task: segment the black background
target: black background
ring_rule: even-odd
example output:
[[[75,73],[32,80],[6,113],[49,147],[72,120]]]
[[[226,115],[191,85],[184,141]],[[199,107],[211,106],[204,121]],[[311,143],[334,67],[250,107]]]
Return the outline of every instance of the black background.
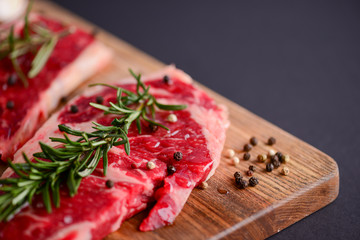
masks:
[[[335,202],[275,235],[271,239],[360,239],[360,106],[360,2],[354,1],[198,1],[143,1],[55,0],[61,5],[96,24],[158,59],[166,63],[174,63],[198,81],[255,113],[325,152],[338,162],[340,173],[340,193]]]

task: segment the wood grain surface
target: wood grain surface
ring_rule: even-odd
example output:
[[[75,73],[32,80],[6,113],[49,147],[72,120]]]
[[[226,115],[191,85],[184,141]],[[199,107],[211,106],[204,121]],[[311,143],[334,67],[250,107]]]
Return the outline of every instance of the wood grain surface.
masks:
[[[263,239],[276,233],[332,202],[337,197],[339,189],[339,174],[336,162],[330,157],[306,143],[257,116],[238,105],[197,83],[200,88],[205,89],[218,103],[226,105],[229,109],[231,125],[227,132],[225,149],[232,148],[240,159],[240,164],[234,166],[230,159],[223,157],[215,175],[208,181],[209,186],[206,190],[194,189],[183,210],[172,225],[150,232],[140,232],[138,228],[142,219],[146,216],[147,212],[143,212],[124,222],[120,229],[105,238],[107,240],[132,239]],[[113,49],[115,57],[111,64],[105,71],[89,80],[91,82],[96,82],[127,77],[129,67],[144,74],[160,69],[164,64],[138,50],[108,33],[99,29],[97,38],[108,46]],[[277,139],[277,143],[270,148],[291,155],[291,161],[285,165],[290,169],[290,173],[287,177],[280,174],[281,167],[270,173],[265,172],[265,163],[260,163],[255,159],[258,154],[267,153],[270,147],[265,144],[270,135]],[[37,1],[34,6],[35,10],[68,23],[75,24],[84,29],[91,31],[96,27],[71,13],[49,2],[43,1]],[[254,173],[260,182],[258,186],[240,190],[235,187],[233,175],[235,171],[240,171],[244,174],[250,165],[255,165],[258,170]],[[242,159],[243,154],[242,149],[252,136],[256,136],[259,140],[259,144],[251,150],[251,158],[247,161]],[[220,188],[228,190],[229,194],[221,194],[217,191]],[[81,91],[85,85],[76,91],[73,95]]]

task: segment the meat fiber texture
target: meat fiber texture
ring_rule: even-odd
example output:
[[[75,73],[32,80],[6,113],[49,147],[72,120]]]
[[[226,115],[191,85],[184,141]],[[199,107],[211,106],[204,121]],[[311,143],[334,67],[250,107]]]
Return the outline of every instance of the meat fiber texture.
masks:
[[[72,240],[101,239],[119,228],[122,222],[156,202],[140,226],[140,231],[150,231],[173,223],[176,217],[181,211],[193,188],[213,175],[216,168],[219,164],[221,153],[225,139],[225,132],[229,124],[225,107],[217,105],[206,93],[193,85],[190,77],[181,71],[169,66],[159,72],[148,76],[143,79],[146,85],[151,85],[150,93],[154,95],[160,103],[169,104],[187,104],[187,108],[180,111],[157,111],[156,116],[157,121],[167,126],[170,131],[160,128],[153,133],[146,122],[142,122],[142,134],[138,134],[135,124],[131,126],[128,136],[130,141],[131,151],[129,157],[125,152],[123,146],[114,147],[109,151],[108,158],[109,165],[106,176],[104,177],[101,160],[93,174],[83,179],[77,195],[70,198],[66,189],[61,189],[61,206],[48,215],[40,199],[36,198],[31,206],[26,206],[9,222],[0,224],[0,238],[13,240],[52,239]],[[40,150],[38,142],[41,141],[53,145],[49,140],[49,136],[60,137],[57,125],[64,124],[78,130],[91,131],[91,121],[95,121],[108,126],[115,115],[105,115],[100,111],[89,106],[89,102],[95,102],[96,96],[102,95],[106,106],[110,101],[115,102],[116,93],[114,89],[102,87],[90,88],[82,95],[74,99],[63,109],[52,116],[38,131],[35,136],[22,147],[15,155],[15,162],[22,162],[21,152],[25,152],[28,156]],[[135,91],[135,80],[127,79],[119,82],[120,86],[131,91]],[[176,167],[176,173],[168,175],[166,166],[170,164]],[[172,113],[178,117],[178,122],[167,122],[167,116]],[[179,161],[174,161],[173,154],[178,151],[182,152],[183,158]],[[71,104],[76,104],[79,109],[79,113],[71,113],[70,108]],[[104,184],[108,180],[114,181],[114,187],[110,189]],[[169,76],[172,83],[167,85],[162,79],[165,75]],[[154,162],[156,167],[150,170],[145,165],[150,161]],[[12,171],[8,169],[2,177],[8,177],[12,175]]]
[[[62,38],[58,41],[50,57],[41,72],[35,78],[28,79],[29,85],[26,89],[19,78],[14,85],[8,85],[8,78],[13,75],[16,76],[10,60],[7,58],[0,60],[0,159],[6,161],[28,140],[32,137],[35,132],[48,117],[50,112],[54,110],[62,97],[66,96],[85,80],[103,68],[109,61],[111,57],[111,51],[99,42],[95,40],[93,36],[71,25],[73,33]],[[37,15],[31,15],[30,21],[38,24],[45,25],[54,32],[60,31],[68,27],[57,21]],[[29,53],[18,58],[18,62],[25,73],[29,71],[33,54]],[[23,22],[18,22],[15,26],[15,33],[20,34],[23,28]],[[14,101],[14,108],[10,109],[6,107],[8,101]]]

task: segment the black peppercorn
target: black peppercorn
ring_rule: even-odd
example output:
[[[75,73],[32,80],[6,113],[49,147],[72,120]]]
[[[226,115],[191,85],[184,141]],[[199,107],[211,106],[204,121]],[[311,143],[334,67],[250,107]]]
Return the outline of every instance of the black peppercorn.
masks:
[[[96,99],[96,103],[101,104],[102,104],[104,100],[102,96],[97,96]]]
[[[60,102],[62,103],[66,103],[67,102],[67,98],[68,97],[65,96],[61,97]]]
[[[171,84],[171,80],[169,76],[167,75],[166,74],[163,78],[163,82],[166,84]]]
[[[258,141],[256,137],[252,137],[250,140],[250,143],[254,146],[256,146],[258,143]]]
[[[172,165],[168,165],[167,167],[167,171],[169,175],[171,175],[176,172],[176,168]]]
[[[277,155],[279,160],[281,160],[283,155],[281,152],[277,152],[276,155]]]
[[[175,152],[173,156],[173,157],[176,161],[180,161],[181,160],[183,156],[181,152]]]
[[[240,172],[235,172],[234,175],[235,178],[242,178],[242,176]]]
[[[256,167],[252,165],[250,165],[249,167],[249,171],[250,170],[254,172],[256,171]]]
[[[243,179],[238,179],[240,180],[236,182],[236,186],[241,189],[244,189],[248,186],[248,182],[247,181]]]
[[[252,148],[253,147],[249,144],[245,144],[243,149],[245,152],[249,152]]]
[[[15,85],[17,81],[17,78],[15,74],[11,74],[8,78],[7,80],[7,84],[10,86]]]
[[[267,163],[266,166],[266,171],[269,172],[270,172],[274,169],[274,165],[271,163]]]
[[[243,159],[245,160],[249,160],[251,156],[247,151],[245,154],[244,152]]]
[[[276,139],[274,137],[270,137],[268,140],[268,145],[274,145],[276,143]]]
[[[149,127],[152,132],[156,132],[158,130],[158,126],[154,124],[151,123],[150,122]]]
[[[247,176],[252,176],[253,175],[253,171],[249,170],[246,172]]]
[[[249,185],[253,187],[255,187],[259,182],[257,178],[255,177],[251,177],[249,180]]]
[[[114,182],[110,180],[107,180],[106,183],[105,182],[107,188],[112,188],[114,186]]]
[[[71,105],[70,110],[72,113],[77,113],[78,112],[78,108],[77,105]]]
[[[14,102],[10,100],[6,103],[6,108],[9,109],[13,109],[15,106]]]
[[[270,160],[273,164],[274,161],[279,161],[279,159],[277,155],[272,155],[274,156],[271,156]]]
[[[281,164],[282,163],[278,160],[274,160],[272,163],[274,166],[274,168],[278,168]]]

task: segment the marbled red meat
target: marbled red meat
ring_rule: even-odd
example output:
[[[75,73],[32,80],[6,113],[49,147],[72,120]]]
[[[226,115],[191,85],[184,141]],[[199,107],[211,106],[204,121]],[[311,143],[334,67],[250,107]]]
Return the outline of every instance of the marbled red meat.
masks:
[[[9,222],[0,224],[0,233],[1,239],[24,240],[60,239],[65,240],[82,239],[101,239],[110,233],[118,229],[123,221],[146,208],[152,202],[156,202],[140,226],[140,231],[148,231],[171,224],[180,212],[194,187],[206,180],[212,175],[219,163],[221,153],[225,139],[225,132],[228,125],[226,109],[217,105],[205,92],[192,85],[192,81],[185,73],[172,67],[168,67],[162,71],[145,78],[145,84],[151,86],[150,93],[154,95],[159,102],[167,104],[187,104],[187,108],[180,111],[157,111],[156,116],[157,121],[167,126],[170,131],[160,128],[153,133],[144,122],[142,135],[138,133],[134,123],[131,127],[128,134],[130,142],[131,150],[129,157],[125,152],[123,146],[113,147],[108,154],[109,167],[104,178],[101,161],[92,175],[83,179],[77,195],[70,198],[65,188],[61,193],[61,206],[50,214],[47,213],[40,199],[36,199],[31,206],[27,206]],[[97,96],[103,96],[105,106],[110,101],[115,101],[116,90],[100,87],[90,89],[67,105],[64,109],[55,114],[41,127],[34,137],[23,146],[15,155],[15,162],[22,162],[21,151],[30,155],[39,150],[39,141],[55,145],[47,140],[49,136],[55,137],[61,134],[57,128],[57,124],[64,124],[75,129],[89,131],[92,125],[91,120],[107,125],[115,116],[106,114],[89,106],[89,102],[94,102]],[[134,80],[119,81],[121,87],[134,91],[135,87]],[[165,120],[170,113],[176,114],[178,121],[171,123]],[[175,166],[176,172],[170,176],[166,171],[169,164]],[[161,80],[165,74],[171,78],[172,84],[168,85]],[[71,113],[70,104],[76,104],[79,109],[78,113]],[[180,161],[176,161],[173,156],[178,150],[183,156]],[[145,166],[150,160],[157,166],[153,169],[149,169]],[[114,187],[110,189],[104,184],[108,180],[114,181]],[[13,173],[8,169],[2,177],[8,177]]]
[[[34,78],[28,79],[29,87],[25,88],[19,78],[14,85],[8,85],[8,78],[13,75],[16,75],[9,59],[7,58],[0,60],[0,159],[7,162],[7,158],[12,158],[15,151],[23,145],[34,133],[41,124],[47,119],[49,114],[58,104],[60,98],[67,95],[77,87],[84,80],[95,73],[108,63],[111,55],[108,49],[94,39],[94,36],[76,28],[73,33],[62,38],[58,41],[52,54],[41,72]],[[57,32],[69,27],[57,21],[37,15],[31,15],[31,21],[46,26],[54,32]],[[21,67],[26,74],[29,71],[34,54],[29,53],[18,58]],[[8,101],[12,101],[15,105],[11,110],[6,107]],[[19,22],[16,26],[17,32],[21,32],[23,22]]]

